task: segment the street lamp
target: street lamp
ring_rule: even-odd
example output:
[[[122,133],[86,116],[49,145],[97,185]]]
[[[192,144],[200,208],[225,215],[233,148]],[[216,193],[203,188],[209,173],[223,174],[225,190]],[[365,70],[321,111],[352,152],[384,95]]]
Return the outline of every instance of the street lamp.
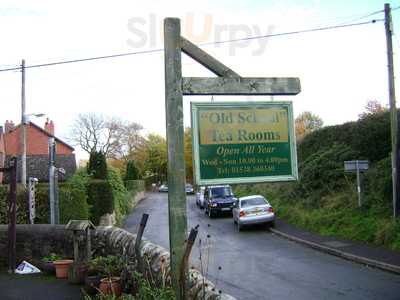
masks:
[[[21,161],[21,182],[26,189],[27,182],[27,178],[26,173],[27,175],[26,164],[26,126],[29,122],[29,116],[42,117],[46,115],[44,113],[40,113],[34,114],[35,113],[29,114],[25,114],[25,105],[23,105],[21,125],[22,132],[21,139],[22,148]]]

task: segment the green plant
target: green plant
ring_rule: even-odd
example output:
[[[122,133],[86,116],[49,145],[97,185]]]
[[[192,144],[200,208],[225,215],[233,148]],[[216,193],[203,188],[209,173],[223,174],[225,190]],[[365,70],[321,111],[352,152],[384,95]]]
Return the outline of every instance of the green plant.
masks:
[[[103,152],[101,151],[91,151],[89,161],[87,165],[87,173],[92,176],[93,179],[100,179],[105,180],[107,177],[107,167],[106,158]]]
[[[88,191],[88,204],[91,206],[90,213],[91,220],[97,225],[102,215],[109,213],[113,213],[115,205],[114,200],[114,196],[111,185],[108,181],[102,180],[93,180],[89,182]]]
[[[96,274],[102,277],[118,277],[120,276],[124,266],[124,262],[122,258],[118,256],[109,255],[107,256],[99,256],[90,260],[88,263],[88,270],[90,274]]]
[[[133,275],[133,279],[136,284],[135,298],[133,299],[140,300],[171,300],[175,299],[174,293],[172,289],[169,285],[165,286],[158,287],[154,281],[145,278],[141,273],[135,272]]]
[[[124,180],[135,180],[139,179],[140,176],[139,171],[134,161],[133,160],[129,160],[127,163],[126,168],[126,174]]]
[[[55,253],[51,253],[48,255],[43,257],[42,260],[44,262],[53,262],[57,260],[61,260],[62,258],[63,257]]]
[[[140,192],[145,190],[145,184],[144,180],[129,180],[125,181],[125,186],[128,191],[131,192],[135,193]]]
[[[132,295],[128,294],[123,294],[120,296],[116,296],[112,294],[103,294],[101,293],[94,296],[92,296],[85,294],[84,296],[84,300],[133,300],[137,299]]]

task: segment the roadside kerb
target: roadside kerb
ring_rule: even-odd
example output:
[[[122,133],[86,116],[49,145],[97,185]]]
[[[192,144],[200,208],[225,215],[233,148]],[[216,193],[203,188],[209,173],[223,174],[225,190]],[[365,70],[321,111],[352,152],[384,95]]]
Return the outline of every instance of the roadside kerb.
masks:
[[[349,260],[358,263],[368,266],[374,267],[382,270],[391,272],[396,274],[400,274],[400,266],[393,265],[382,262],[364,257],[352,254],[336,249],[316,243],[302,239],[280,231],[274,228],[270,228],[270,231],[276,234],[293,241],[304,244],[314,249]]]

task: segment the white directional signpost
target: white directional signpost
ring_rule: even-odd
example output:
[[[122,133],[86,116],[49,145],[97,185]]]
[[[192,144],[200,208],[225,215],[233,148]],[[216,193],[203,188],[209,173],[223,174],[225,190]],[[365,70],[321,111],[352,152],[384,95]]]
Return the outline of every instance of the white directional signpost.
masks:
[[[358,206],[361,207],[362,205],[362,178],[361,176],[362,172],[363,172],[367,171],[369,167],[369,163],[368,160],[354,160],[352,161],[344,161],[344,168],[346,172],[356,172],[357,178],[357,186],[358,202]]]
[[[168,159],[168,187],[170,250],[171,254],[171,276],[176,298],[180,300],[187,299],[186,291],[188,271],[184,255],[188,238],[187,233],[187,213],[185,187],[184,143],[183,108],[183,95],[297,95],[300,91],[300,78],[244,78],[181,36],[180,29],[180,20],[175,18],[166,18],[164,22],[165,92]],[[251,168],[248,176],[230,171],[226,175],[237,180],[247,178],[247,182],[266,181],[270,178],[292,180],[297,178],[294,138],[290,121],[292,115],[291,104],[282,102],[279,106],[271,107],[260,103],[260,107],[252,108],[252,115],[257,124],[247,124],[241,129],[249,131],[240,135],[242,139],[237,147],[244,151],[247,143],[249,153],[260,146],[265,155],[261,155],[256,159],[256,163],[244,162],[251,159],[250,155],[243,155],[243,167],[247,166]],[[182,77],[181,52],[186,54],[220,77],[214,78]],[[265,133],[266,139],[262,141],[245,141],[245,137],[251,139],[250,129],[259,129]],[[223,174],[217,175],[217,171],[209,169],[205,171],[205,180],[213,183],[215,179],[224,180]],[[232,112],[232,118],[239,118],[240,111],[249,109],[245,107],[235,107],[225,107],[228,114]],[[232,144],[220,134],[217,141],[226,148],[230,148]],[[273,116],[277,114],[279,121],[270,133],[267,126],[274,126]],[[213,135],[210,140],[201,146],[213,148],[217,145],[212,143]],[[211,125],[205,118],[200,127]],[[218,164],[221,169],[225,168],[223,162]],[[248,179],[251,177],[260,177],[259,180]],[[256,131],[253,138],[259,138]],[[244,119],[252,120],[250,115]]]

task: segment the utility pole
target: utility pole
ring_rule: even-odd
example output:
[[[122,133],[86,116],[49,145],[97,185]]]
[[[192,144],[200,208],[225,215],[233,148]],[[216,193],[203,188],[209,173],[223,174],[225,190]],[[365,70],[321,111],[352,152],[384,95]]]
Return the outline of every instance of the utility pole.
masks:
[[[56,224],[56,203],[55,187],[56,189],[55,182],[55,175],[56,169],[54,163],[55,165],[55,141],[54,137],[50,137],[48,141],[49,145],[49,198],[50,204],[49,202],[50,210],[50,224]]]
[[[26,189],[26,181],[27,183],[26,176],[26,123],[26,114],[25,93],[25,61],[23,58],[21,66],[22,77],[21,88],[21,142],[21,152],[21,182]]]
[[[398,172],[400,165],[399,158],[398,135],[398,129],[397,112],[395,95],[394,76],[393,58],[392,39],[392,30],[393,32],[392,24],[391,11],[390,4],[386,3],[384,6],[385,18],[385,24],[386,42],[387,48],[388,70],[389,96],[390,109],[391,121],[391,130],[392,152],[392,179],[393,201],[393,217],[395,218],[399,216],[400,201],[399,200],[400,195],[398,177]]]

